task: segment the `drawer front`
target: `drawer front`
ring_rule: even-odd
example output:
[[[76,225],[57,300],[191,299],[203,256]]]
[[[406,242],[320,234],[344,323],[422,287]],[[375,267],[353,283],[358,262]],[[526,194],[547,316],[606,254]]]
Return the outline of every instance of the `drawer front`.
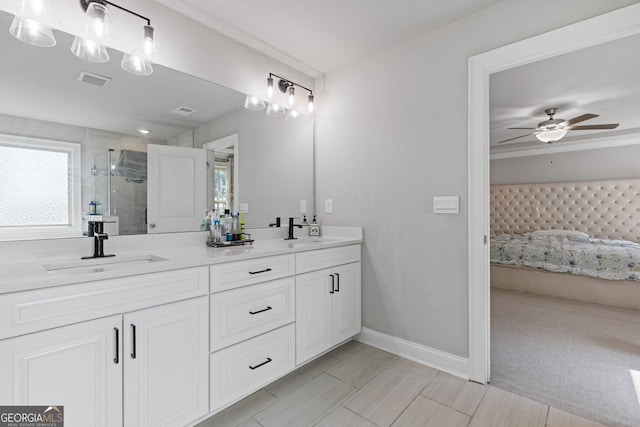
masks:
[[[199,267],[118,278],[0,295],[0,339],[6,338],[92,319],[126,312],[194,297],[207,295],[208,281],[208,266]]]
[[[295,320],[295,280],[292,276],[287,278],[214,294],[210,296],[211,307],[210,326],[210,335],[211,351],[216,351],[234,344],[261,334],[292,322]]]
[[[210,290],[212,293],[276,279],[291,276],[295,274],[295,258],[292,253],[291,255],[287,255],[267,257],[235,262],[214,265],[210,266],[211,285]]]
[[[296,254],[296,273],[299,274],[331,267],[334,266],[360,261],[361,255],[361,244],[347,246],[302,252]]]
[[[294,323],[217,352],[210,355],[210,411],[215,411],[257,390],[295,368],[295,330]]]

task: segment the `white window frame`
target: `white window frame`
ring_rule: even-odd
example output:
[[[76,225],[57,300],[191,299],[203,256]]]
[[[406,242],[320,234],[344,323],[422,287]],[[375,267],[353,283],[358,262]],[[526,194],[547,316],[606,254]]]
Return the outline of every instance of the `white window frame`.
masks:
[[[68,237],[83,237],[81,210],[81,144],[37,138],[0,134],[0,145],[4,146],[65,153],[68,157],[68,169],[69,201],[68,224],[58,225],[0,227],[0,241],[42,239]]]

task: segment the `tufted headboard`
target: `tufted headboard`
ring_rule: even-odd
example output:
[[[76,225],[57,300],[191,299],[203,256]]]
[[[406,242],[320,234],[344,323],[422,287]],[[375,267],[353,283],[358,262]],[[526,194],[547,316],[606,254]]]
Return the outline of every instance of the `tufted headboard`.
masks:
[[[584,231],[592,237],[607,239],[619,239],[640,242],[640,179],[534,184],[492,185],[490,191],[490,226],[492,234],[522,234],[537,230],[560,229]]]

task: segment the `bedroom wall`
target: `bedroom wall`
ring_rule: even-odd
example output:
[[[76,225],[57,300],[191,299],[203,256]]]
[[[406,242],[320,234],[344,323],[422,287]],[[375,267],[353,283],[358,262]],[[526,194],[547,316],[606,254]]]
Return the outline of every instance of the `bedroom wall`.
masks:
[[[490,161],[490,176],[491,184],[512,184],[560,182],[633,178],[640,178],[640,168],[637,163],[640,158],[640,145],[627,146],[559,153],[494,160]]]
[[[320,222],[326,225],[364,226],[365,240],[363,250],[363,325],[367,328],[458,356],[468,357],[467,178],[467,70],[468,57],[630,4],[634,1],[566,0],[561,2],[549,0],[532,1],[510,0],[358,62],[316,81],[316,89],[323,85],[318,103],[316,153],[317,206],[324,206],[324,199],[333,199],[333,214],[320,214]],[[434,195],[460,195],[461,210],[459,215],[436,215],[432,213]]]

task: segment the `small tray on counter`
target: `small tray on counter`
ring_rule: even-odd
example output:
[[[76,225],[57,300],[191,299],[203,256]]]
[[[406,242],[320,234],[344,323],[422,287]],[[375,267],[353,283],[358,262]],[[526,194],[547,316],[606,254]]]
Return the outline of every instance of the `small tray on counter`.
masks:
[[[212,247],[218,248],[236,246],[240,246],[248,244],[251,245],[254,241],[253,239],[237,240],[227,241],[215,242],[208,239],[206,243],[207,246]]]

